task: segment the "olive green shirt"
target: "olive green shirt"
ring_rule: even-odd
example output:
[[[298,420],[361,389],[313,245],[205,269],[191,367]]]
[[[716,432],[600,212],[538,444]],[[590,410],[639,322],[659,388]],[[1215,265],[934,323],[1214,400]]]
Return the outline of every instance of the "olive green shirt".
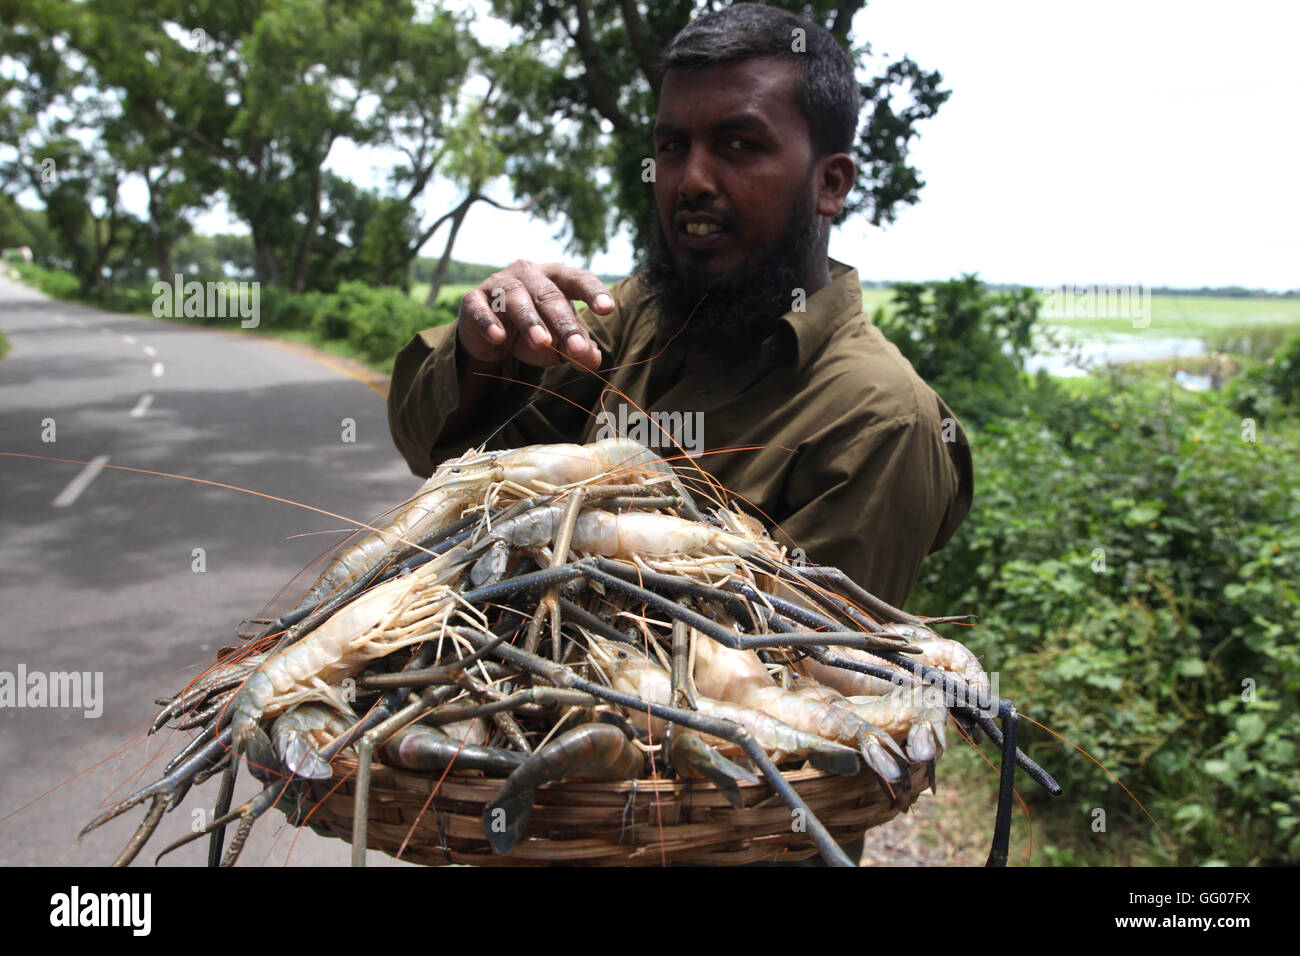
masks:
[[[657,294],[635,275],[612,286],[616,309],[605,317],[580,309],[579,319],[599,344],[605,363],[599,377],[568,364],[544,370],[508,360],[499,374],[520,384],[495,384],[463,434],[451,442],[440,440],[443,424],[459,403],[458,350],[454,324],[422,331],[397,355],[389,398],[389,422],[396,445],[415,473],[427,477],[438,463],[485,442],[497,448],[556,442],[588,442],[620,432],[626,422],[633,436],[670,459],[704,506],[712,496],[697,469],[705,469],[742,509],[761,517],[778,540],[802,549],[809,563],[836,565],[878,597],[901,606],[916,579],[924,556],[944,545],[970,510],[973,482],[969,442],[953,414],[863,313],[858,272],[831,260],[831,283],[806,299],[803,311],[788,312],[768,339],[732,353],[694,355],[687,375],[686,346],[660,329]],[[685,459],[663,430],[675,430],[679,446],[705,453]]]

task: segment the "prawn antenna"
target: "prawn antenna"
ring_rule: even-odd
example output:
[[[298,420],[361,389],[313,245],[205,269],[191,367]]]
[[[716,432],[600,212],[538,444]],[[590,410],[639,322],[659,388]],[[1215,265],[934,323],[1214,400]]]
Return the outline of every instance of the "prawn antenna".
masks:
[[[500,425],[490,434],[484,440],[483,444],[484,450],[492,440],[509,424],[532,405],[536,402],[537,397],[539,393],[534,390],[518,409],[502,421]]]

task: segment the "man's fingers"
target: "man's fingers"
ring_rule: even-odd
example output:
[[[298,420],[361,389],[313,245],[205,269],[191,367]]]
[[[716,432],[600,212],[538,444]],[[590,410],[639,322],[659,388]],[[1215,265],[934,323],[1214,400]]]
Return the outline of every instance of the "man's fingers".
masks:
[[[600,279],[588,271],[553,263],[540,267],[543,277],[539,282],[546,284],[540,291],[544,297],[548,318],[555,317],[552,327],[556,330],[568,358],[576,363],[593,370],[599,368],[602,360],[600,349],[588,331],[581,326],[572,310],[571,302],[575,300],[585,302],[596,314],[607,314],[614,309],[614,298]]]
[[[499,318],[492,310],[488,299],[482,290],[476,288],[469,291],[462,300],[460,325],[463,331],[471,331],[483,338],[488,345],[498,346],[504,344],[507,338],[506,330]],[[470,329],[464,329],[467,324]]]
[[[513,276],[500,276],[487,291],[490,307],[508,331],[517,332],[523,341],[538,349],[544,349],[553,344],[554,337],[535,307],[533,297],[525,284]]]
[[[568,300],[584,301],[595,313],[603,315],[610,313],[614,307],[614,301],[612,295],[600,279],[592,273],[586,270],[570,267],[557,263],[551,263],[542,267],[543,272],[564,294]]]
[[[533,298],[554,336],[556,348],[561,350],[567,357],[575,360],[586,356],[592,344],[588,334],[578,321],[566,294],[552,282],[542,277],[532,286]]]
[[[593,370],[603,361],[598,345],[579,321],[570,301],[582,300],[598,314],[606,314],[614,308],[613,298],[600,280],[589,272],[555,264],[543,266],[520,260],[464,295],[458,320],[460,339],[469,353],[487,362],[511,354],[526,364],[549,366],[567,360]]]

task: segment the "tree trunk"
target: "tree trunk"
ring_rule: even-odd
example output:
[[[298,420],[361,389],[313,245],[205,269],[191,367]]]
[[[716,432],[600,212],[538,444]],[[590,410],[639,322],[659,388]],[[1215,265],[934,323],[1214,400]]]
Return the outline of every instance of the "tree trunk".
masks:
[[[319,164],[314,170],[313,189],[313,203],[297,254],[293,272],[291,291],[296,294],[302,294],[305,290],[310,254],[320,222],[323,178]]]
[[[472,193],[455,211],[452,218],[448,237],[441,257],[431,278],[430,290],[426,302],[427,307],[432,308],[436,306],[441,287],[444,283],[451,259],[452,251],[459,230],[471,206],[476,199],[476,195]]]
[[[173,277],[172,251],[174,246],[175,237],[168,234],[163,225],[164,216],[163,187],[162,179],[166,172],[156,179],[150,175],[151,169],[145,169],[145,178],[149,192],[148,208],[150,241],[159,281],[171,282]]]
[[[158,277],[161,281],[170,282],[173,276],[172,251],[174,243],[162,234],[162,232],[155,226],[150,229],[151,237],[151,244],[156,268],[158,272]]]
[[[272,245],[266,237],[265,222],[262,218],[250,218],[249,223],[253,240],[255,256],[255,270],[258,281],[267,286],[277,286],[281,285],[282,271],[280,262]]]

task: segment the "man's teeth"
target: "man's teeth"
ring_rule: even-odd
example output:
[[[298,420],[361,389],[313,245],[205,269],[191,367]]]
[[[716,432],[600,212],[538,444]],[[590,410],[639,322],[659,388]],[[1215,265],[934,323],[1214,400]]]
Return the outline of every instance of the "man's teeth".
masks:
[[[708,235],[722,231],[721,227],[715,224],[700,222],[689,222],[685,224],[685,229],[688,234],[702,236]]]

